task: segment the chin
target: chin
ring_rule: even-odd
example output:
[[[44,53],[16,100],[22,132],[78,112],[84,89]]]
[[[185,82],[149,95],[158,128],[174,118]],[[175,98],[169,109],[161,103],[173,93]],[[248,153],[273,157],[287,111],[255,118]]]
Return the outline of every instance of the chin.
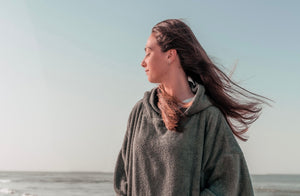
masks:
[[[148,81],[151,83],[161,83],[159,81],[153,78],[149,78],[148,76]]]

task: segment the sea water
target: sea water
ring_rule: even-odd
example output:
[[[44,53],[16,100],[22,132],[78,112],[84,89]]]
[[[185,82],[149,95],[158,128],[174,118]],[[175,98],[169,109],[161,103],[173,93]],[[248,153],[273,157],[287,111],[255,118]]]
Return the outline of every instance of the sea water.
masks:
[[[115,195],[113,189],[113,173],[87,172],[11,172],[0,172],[0,196],[78,196],[111,196]],[[255,195],[260,196],[300,196],[300,175],[252,175],[252,179],[255,192]]]
[[[111,196],[115,195],[113,191],[113,176],[111,173],[81,172],[72,172],[68,173],[64,172],[0,172],[0,196],[11,196],[9,195],[18,196],[97,196],[101,195],[106,196]]]
[[[276,175],[272,174],[274,175],[252,175],[252,180],[254,189],[256,194],[254,195],[263,196],[300,196],[300,175]]]

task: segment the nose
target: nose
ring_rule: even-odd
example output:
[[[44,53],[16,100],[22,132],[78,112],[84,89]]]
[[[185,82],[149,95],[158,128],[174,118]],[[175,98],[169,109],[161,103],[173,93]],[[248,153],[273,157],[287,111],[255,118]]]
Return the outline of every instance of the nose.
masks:
[[[141,63],[141,66],[145,68],[146,67],[146,63],[144,59],[143,59]]]

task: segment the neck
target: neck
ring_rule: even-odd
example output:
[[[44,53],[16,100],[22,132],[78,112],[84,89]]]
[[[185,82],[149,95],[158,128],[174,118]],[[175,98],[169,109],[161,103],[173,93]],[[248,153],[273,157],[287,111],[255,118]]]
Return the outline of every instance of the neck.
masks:
[[[182,102],[185,100],[190,98],[194,96],[194,95],[191,90],[187,80],[187,77],[182,69],[180,71],[176,73],[172,72],[169,75],[168,80],[162,83],[166,92],[170,95],[175,97],[177,99]]]

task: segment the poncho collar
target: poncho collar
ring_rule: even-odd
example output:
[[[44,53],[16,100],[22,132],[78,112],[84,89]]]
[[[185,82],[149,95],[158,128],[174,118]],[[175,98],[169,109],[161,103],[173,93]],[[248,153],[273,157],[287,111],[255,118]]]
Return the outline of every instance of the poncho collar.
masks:
[[[208,96],[205,93],[205,89],[203,85],[196,83],[193,85],[191,85],[191,89],[195,94],[192,105],[184,111],[185,116],[190,116],[192,115],[200,112],[206,108],[212,105],[211,101],[210,101]],[[147,111],[148,115],[152,118],[157,118],[161,119],[160,115],[160,111],[157,105],[158,99],[157,93],[158,87],[157,87],[155,88],[154,88],[150,91],[145,92],[143,100],[143,103]]]

